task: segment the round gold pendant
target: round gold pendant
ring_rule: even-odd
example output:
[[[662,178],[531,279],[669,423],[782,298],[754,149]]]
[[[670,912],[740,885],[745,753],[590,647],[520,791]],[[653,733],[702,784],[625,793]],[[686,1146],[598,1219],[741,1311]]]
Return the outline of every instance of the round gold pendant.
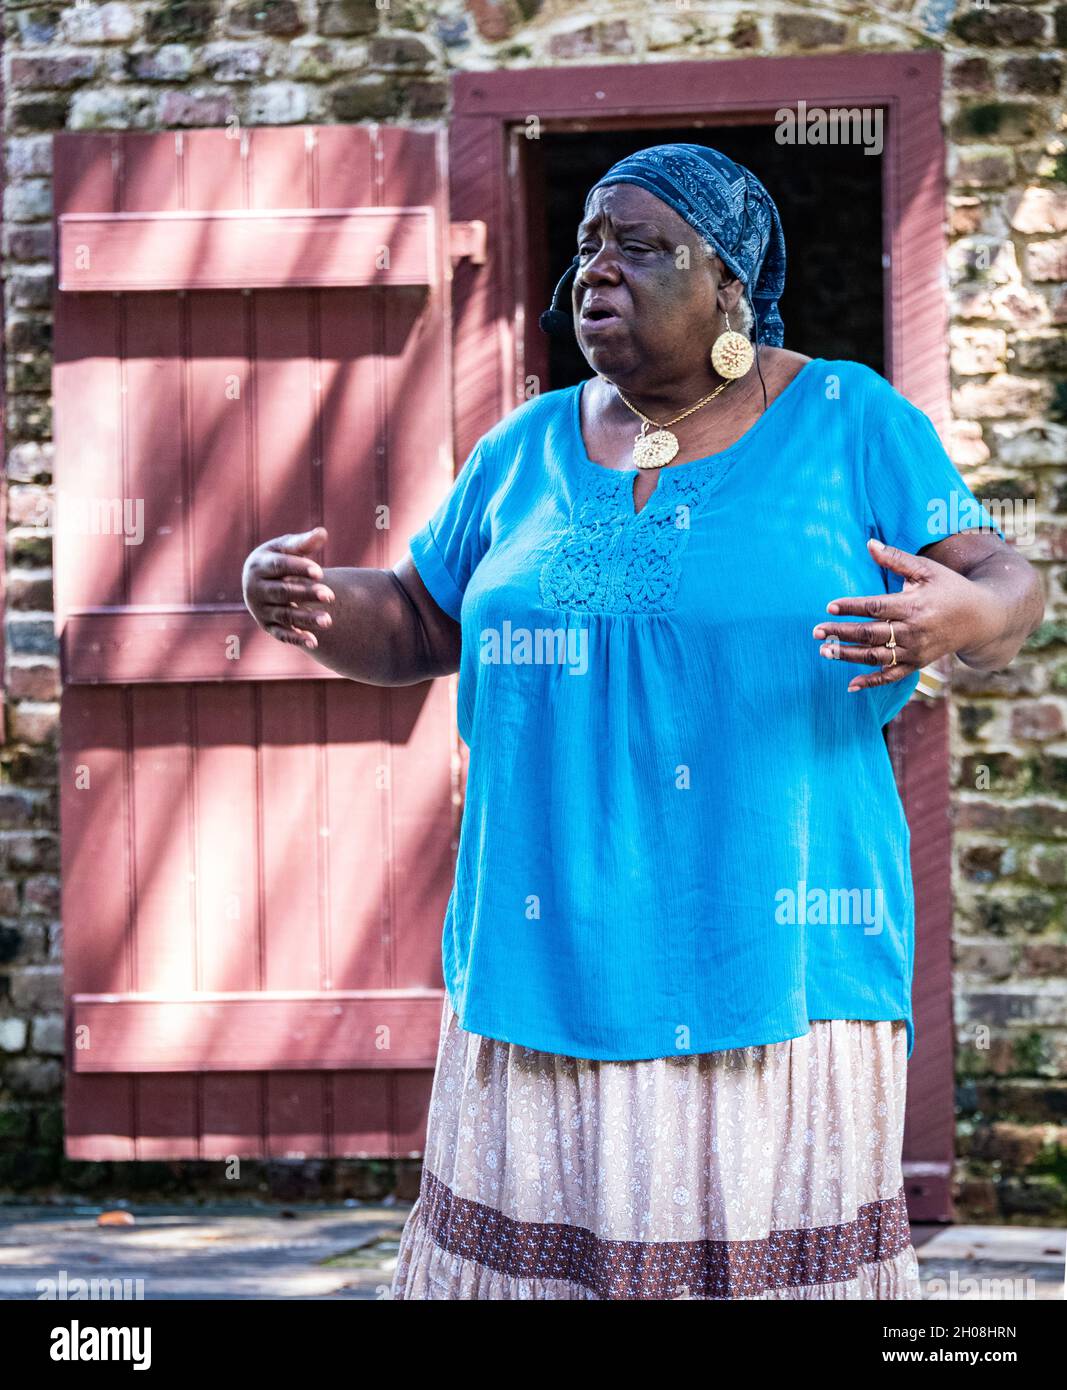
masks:
[[[636,467],[645,469],[662,467],[671,461],[679,451],[679,440],[670,430],[660,429],[652,433],[637,436],[633,451],[633,459]]]

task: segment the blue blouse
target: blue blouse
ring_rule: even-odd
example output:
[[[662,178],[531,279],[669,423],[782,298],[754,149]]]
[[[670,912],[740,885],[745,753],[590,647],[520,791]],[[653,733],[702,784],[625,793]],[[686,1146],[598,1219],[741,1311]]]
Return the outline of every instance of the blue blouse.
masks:
[[[805,1035],[811,1019],[904,1019],[912,1052],[913,899],[907,826],[882,731],[912,694],[919,676],[850,695],[848,681],[874,668],[822,658],[812,630],[833,598],[898,590],[903,580],[876,565],[864,543],[873,535],[913,553],[957,530],[994,525],[946,455],[930,420],[871,369],[851,361],[810,360],[737,442],[711,457],[667,467],[639,513],[631,496],[637,468],[613,469],[590,461],[580,430],[580,385],[546,393],[516,408],[478,441],[431,520],[409,540],[414,563],[433,598],[462,628],[457,724],[471,753],[458,857],[443,933],[443,978],[460,1023],[468,1031],[544,1051],[594,1059],[640,1059],[771,1043]]]

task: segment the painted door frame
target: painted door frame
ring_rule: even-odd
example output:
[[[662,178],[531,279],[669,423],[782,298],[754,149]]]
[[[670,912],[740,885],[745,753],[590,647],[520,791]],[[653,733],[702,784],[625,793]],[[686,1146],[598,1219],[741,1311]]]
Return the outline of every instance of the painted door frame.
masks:
[[[535,318],[544,304],[527,305],[528,261],[539,249],[524,247],[525,213],[516,135],[535,117],[540,131],[771,122],[776,111],[805,100],[809,107],[872,106],[884,109],[883,234],[886,375],[942,431],[949,419],[947,309],[941,278],[944,259],[944,147],[940,113],[941,55],[926,52],[801,58],[720,60],[462,73],[453,77],[453,117],[450,130],[450,210],[453,221],[481,219],[487,224],[487,264],[459,266],[454,280],[455,451],[464,458],[479,436],[522,401],[521,383],[543,358]],[[951,846],[947,702],[916,696],[887,732],[890,750],[912,832],[912,862],[917,909],[914,1003],[917,1041],[909,1070],[908,1128],[904,1148],[906,1188],[912,1219],[950,1221],[954,1134],[954,1053],[951,996]]]

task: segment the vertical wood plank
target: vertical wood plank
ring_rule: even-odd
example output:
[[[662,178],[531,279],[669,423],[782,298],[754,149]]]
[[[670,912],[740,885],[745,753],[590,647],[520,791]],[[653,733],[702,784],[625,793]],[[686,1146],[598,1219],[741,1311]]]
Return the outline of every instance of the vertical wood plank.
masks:
[[[144,497],[144,538],[134,557],[91,539],[60,542],[59,571],[71,574],[71,604],[225,603],[240,599],[240,565],[252,543],[327,520],[333,563],[392,564],[427,514],[449,469],[447,219],[441,135],[359,129],[252,131],[232,140],[224,130],[61,140],[56,210],[351,206],[417,201],[437,208],[436,279],[431,289],[188,295],[59,296],[57,417],[62,423],[59,466],[101,495]],[[437,983],[440,930],[448,890],[451,716],[444,682],[395,692],[332,681],[242,683],[239,676],[223,685],[67,689],[68,754],[94,764],[94,801],[79,804],[64,788],[64,853],[77,866],[67,872],[69,987],[82,992],[362,988]],[[428,1095],[430,1074],[286,1072],[282,1038],[277,1071],[263,1074],[70,1077],[69,1152],[85,1157],[173,1158],[411,1152]],[[97,891],[101,862],[123,868],[105,895]],[[82,905],[95,890],[102,911],[79,928]]]

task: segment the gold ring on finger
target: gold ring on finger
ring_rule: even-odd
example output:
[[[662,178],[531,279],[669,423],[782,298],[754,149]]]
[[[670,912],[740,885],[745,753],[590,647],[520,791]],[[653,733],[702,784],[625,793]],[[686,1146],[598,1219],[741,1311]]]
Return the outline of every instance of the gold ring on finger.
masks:
[[[891,650],[897,647],[893,622],[889,620],[888,625],[890,629],[890,638],[886,645]]]

